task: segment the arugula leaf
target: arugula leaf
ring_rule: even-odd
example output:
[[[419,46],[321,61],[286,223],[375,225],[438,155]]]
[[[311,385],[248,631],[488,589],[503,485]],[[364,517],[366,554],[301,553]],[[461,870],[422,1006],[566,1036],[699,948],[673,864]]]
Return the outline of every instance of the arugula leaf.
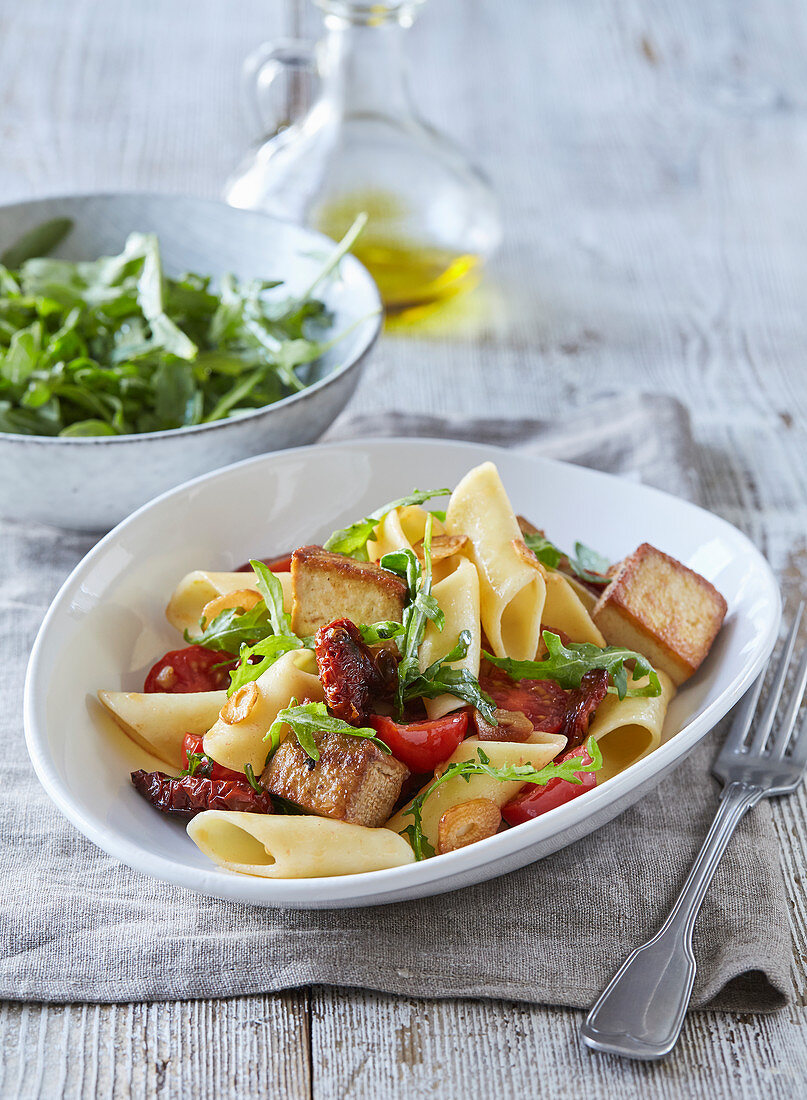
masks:
[[[410,549],[400,550],[384,555],[379,564],[407,581],[409,601],[405,609],[398,644],[401,656],[398,668],[398,684],[396,694],[396,714],[400,718],[406,701],[416,698],[433,698],[448,693],[476,707],[492,725],[496,725],[494,701],[482,691],[477,680],[469,670],[450,668],[451,663],[465,657],[471,641],[469,631],[462,631],[454,647],[421,673],[419,663],[419,650],[425,634],[428,619],[442,632],[445,621],[444,613],[431,593],[432,574],[431,543],[433,522],[431,514],[427,519],[423,543],[423,566]]]
[[[396,639],[402,636],[404,629],[403,624],[392,620],[382,621],[372,624],[356,624],[364,642],[368,645],[374,645],[387,640]]]
[[[251,558],[250,562],[256,577],[256,587],[264,601],[273,633],[296,637],[291,630],[291,617],[283,608],[283,590],[280,582],[264,563]]]
[[[272,793],[271,799],[275,813],[290,816],[310,816],[307,812],[294,804]],[[271,758],[271,752],[267,759]]]
[[[240,617],[235,629],[240,629],[245,636],[240,638],[239,664],[231,673],[231,681],[228,691],[228,697],[246,683],[256,680],[285,653],[304,648],[311,648],[310,641],[299,638],[291,629],[291,617],[283,608],[283,592],[281,583],[262,561],[252,559],[250,563],[255,574],[257,589],[262,597],[263,604],[256,604],[252,611]],[[261,658],[256,663],[251,660],[256,657]],[[255,616],[253,621],[248,621],[251,614]]]
[[[575,557],[570,559],[570,564],[579,578],[594,583],[603,583],[606,574],[611,565],[610,560],[577,540],[575,544]],[[606,579],[610,582],[610,578]]]
[[[247,763],[244,767],[244,771],[249,784],[256,793],[263,793],[264,789],[258,782],[255,777],[253,768],[251,764]]]
[[[369,560],[366,547],[368,541],[375,541],[375,529],[387,514],[400,507],[420,505],[433,498],[449,495],[451,490],[446,488],[429,490],[414,490],[411,494],[393,501],[376,510],[366,517],[332,533],[324,544],[324,549],[362,560]]]
[[[283,593],[281,583],[261,561],[251,561],[255,575],[255,585],[263,599],[247,611],[237,607],[225,608],[210,623],[200,620],[201,633],[193,637],[187,629],[184,634],[186,642],[238,655],[243,645],[251,645],[277,635],[291,638],[295,644],[287,648],[303,648],[303,642],[292,633],[290,626],[290,617],[283,609]]]
[[[228,691],[228,697],[246,683],[256,680],[282,656],[286,653],[310,647],[306,642],[293,635],[271,635],[252,645],[242,644],[239,665],[230,672],[231,681]],[[250,659],[256,657],[261,659],[253,663]]]
[[[491,766],[490,760],[481,747],[477,749],[477,758],[453,763],[409,804],[402,816],[413,816],[413,822],[399,834],[407,837],[417,860],[434,856],[435,852],[422,830],[422,808],[427,798],[441,785],[451,779],[461,777],[468,783],[472,775],[483,774],[502,782],[513,781],[542,786],[555,779],[559,779],[578,784],[582,782],[577,773],[598,771],[602,766],[602,755],[596,740],[590,737],[585,746],[591,763],[583,763],[582,754],[572,755],[557,763],[553,762],[538,770],[529,764],[514,765],[498,768]]]
[[[57,217],[40,224],[21,236],[0,255],[0,263],[7,268],[16,268],[29,258],[46,255],[56,247],[72,230],[74,223],[72,219],[64,217]]]
[[[519,661],[509,658],[500,658],[483,651],[484,659],[505,671],[514,679],[551,679],[567,690],[579,687],[584,674],[590,670],[605,669],[610,676],[620,699],[627,697],[655,697],[661,694],[661,686],[657,673],[645,656],[626,648],[614,646],[601,648],[591,643],[570,643],[565,647],[559,636],[545,629],[543,636],[548,652],[546,657],[539,661]],[[634,661],[633,674],[634,679],[648,678],[648,684],[638,687],[628,688],[628,669],[624,666],[627,661]]]
[[[401,657],[398,668],[398,683],[396,693],[396,710],[399,718],[402,714],[408,686],[420,675],[418,652],[425,633],[427,621],[433,621],[438,630],[443,630],[445,617],[431,593],[432,578],[431,545],[433,522],[432,517],[428,515],[423,540],[423,566],[410,549],[396,551],[383,556],[380,565],[406,580],[409,600],[403,614],[403,633],[398,642]]]
[[[304,752],[314,761],[318,760],[320,755],[313,735],[320,732],[333,732],[369,740],[387,753],[391,753],[389,747],[376,736],[376,731],[370,727],[355,727],[329,714],[325,702],[314,702],[298,705],[296,699],[292,699],[289,707],[280,710],[264,738],[270,742],[270,754],[277,750],[281,742],[283,724],[288,724]]]
[[[280,582],[264,563],[254,560],[251,564],[255,574],[255,584],[262,598],[255,606],[246,611],[237,607],[225,608],[210,623],[200,620],[201,634],[194,636],[187,629],[183,634],[187,642],[239,656],[239,664],[230,674],[229,696],[247,682],[256,680],[277,660],[287,652],[313,647],[313,639],[301,639],[291,631],[289,614],[283,610],[283,591]]]
[[[471,633],[464,629],[459,635],[457,643],[446,655],[434,662],[407,684],[404,693],[405,700],[416,698],[434,698],[447,693],[463,700],[476,708],[491,725],[496,726],[495,701],[481,689],[478,681],[468,669],[455,669],[450,667],[450,663],[465,658],[471,642]]]
[[[187,765],[185,769],[179,772],[179,777],[192,777],[200,766],[207,758],[203,752],[187,753]]]
[[[540,562],[548,568],[557,570],[560,563],[566,555],[541,533],[527,534],[523,536],[525,544],[533,551]]]
[[[236,607],[223,609],[209,624],[205,624],[200,634],[193,637],[187,629],[184,633],[185,641],[192,645],[201,645],[209,649],[219,650],[236,655],[240,654],[241,645],[250,644],[274,634],[265,605],[260,602],[246,612]]]
[[[158,242],[155,235],[149,234],[142,237],[143,263],[137,283],[138,303],[151,330],[153,344],[181,359],[192,360],[197,356],[198,348],[189,337],[164,313],[165,289],[163,272]],[[141,235],[132,234],[127,243],[136,249]]]
[[[563,560],[566,559],[572,572],[581,580],[589,583],[602,584],[609,583],[611,578],[606,576],[611,563],[607,558],[578,541],[575,545],[575,555],[568,554],[561,550],[541,533],[523,535],[524,543],[533,551],[540,562],[548,568],[558,570]]]
[[[319,376],[311,365],[346,334],[333,332],[333,318],[322,302],[308,294],[280,298],[278,280],[240,279],[224,274],[218,294],[211,291],[211,278],[190,273],[169,279],[164,272],[157,238],[152,234],[132,233],[119,255],[78,263],[45,256],[72,224],[67,219],[55,219],[30,232],[5,252],[0,269],[0,430],[32,435],[76,437],[161,431],[241,415],[305,388]],[[336,249],[314,285],[331,275],[361,228],[359,223]]]
[[[367,224],[368,216],[367,212],[360,212],[341,240],[337,243],[327,259],[323,267],[301,297],[302,303],[310,299],[314,291],[332,272],[336,270],[340,262],[349,251]]]

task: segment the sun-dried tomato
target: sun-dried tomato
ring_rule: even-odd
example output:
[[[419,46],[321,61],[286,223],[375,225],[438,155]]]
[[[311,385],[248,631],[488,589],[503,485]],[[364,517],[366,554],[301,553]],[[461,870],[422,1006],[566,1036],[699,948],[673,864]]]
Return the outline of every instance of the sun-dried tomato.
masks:
[[[131,780],[137,791],[161,812],[187,820],[204,810],[227,810],[269,814],[274,812],[269,792],[256,792],[246,779],[212,779],[197,775],[175,778],[161,772],[147,772],[140,770],[131,773]]]
[[[198,645],[194,645],[167,653],[150,669],[144,684],[144,693],[188,693],[220,690],[230,686],[229,671],[237,666],[237,661],[227,660],[227,654]]]
[[[319,674],[328,707],[335,716],[351,724],[358,725],[366,720],[371,700],[390,695],[395,689],[397,677],[397,662],[389,650],[383,649],[374,652],[363,641],[357,627],[348,619],[342,618],[320,628],[315,637],[315,653]]]
[[[607,694],[608,674],[604,669],[588,671],[582,676],[580,688],[568,692],[568,699],[563,725],[560,731],[567,739],[567,750],[575,748],[582,744],[585,739],[592,716]]]

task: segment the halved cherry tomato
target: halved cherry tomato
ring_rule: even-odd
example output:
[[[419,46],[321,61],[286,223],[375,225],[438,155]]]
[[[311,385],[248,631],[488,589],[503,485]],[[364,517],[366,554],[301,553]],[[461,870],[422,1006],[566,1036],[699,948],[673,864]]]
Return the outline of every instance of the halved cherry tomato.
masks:
[[[180,650],[168,652],[152,667],[145,680],[144,693],[187,693],[220,690],[227,687],[230,681],[229,671],[237,662],[227,660],[227,655],[198,645],[193,645]]]
[[[435,720],[401,724],[386,716],[372,715],[368,721],[376,731],[380,739],[388,745],[394,757],[406,765],[412,773],[420,774],[432,771],[451,756],[465,736],[468,724],[468,711],[460,711]]]
[[[186,760],[186,768],[190,763],[189,757],[193,754],[203,757],[194,773],[196,775],[201,775],[214,780],[244,780],[244,773],[238,773],[219,764],[206,755],[203,747],[204,735],[197,735],[186,733],[183,743],[183,749]]]
[[[577,776],[582,782],[578,784],[563,779],[553,779],[543,787],[528,785],[511,801],[502,808],[502,816],[509,825],[516,825],[532,819],[573,799],[596,785],[596,774],[592,772],[577,772]],[[591,758],[585,747],[579,747],[558,757],[558,762],[572,756],[580,757],[583,765],[590,764]]]

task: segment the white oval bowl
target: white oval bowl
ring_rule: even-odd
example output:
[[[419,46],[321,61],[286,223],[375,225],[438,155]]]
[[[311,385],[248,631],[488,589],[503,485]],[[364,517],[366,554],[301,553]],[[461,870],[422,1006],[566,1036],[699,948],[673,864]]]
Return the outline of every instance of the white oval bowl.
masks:
[[[347,334],[314,365],[316,382],[299,393],[239,417],[172,430],[114,437],[60,438],[0,433],[0,514],[17,520],[42,522],[79,530],[105,530],[158,494],[197,475],[250,455],[313,442],[326,430],[348,402],[358,382],[363,365],[382,324],[380,297],[371,276],[355,257],[347,255],[340,265],[339,277],[325,282],[317,292],[334,315],[333,332]],[[283,279],[290,293],[302,293],[314,280],[334,242],[317,232],[264,214],[237,209],[216,201],[172,195],[114,194],[59,197],[0,206],[0,251],[27,230],[53,217],[73,218],[74,229],[51,255],[71,260],[86,260],[120,252],[130,231],[157,233],[164,265],[169,276],[191,271],[218,279],[229,271],[241,278]]]
[[[380,440],[309,447],[261,456],[199,478],[152,501],[108,534],[75,569],[53,602],[32,650],[25,686],[25,728],[29,752],[39,778],[55,803],[77,828],[108,853],[143,873],[212,896],[268,906],[318,908],[372,905],[434,894],[486,880],[533,862],[582,837],[622,812],[672,770],[745,691],[771,652],[780,624],[780,597],[770,566],[745,536],[722,519],[662,492],[577,466],[470,444],[417,440]],[[417,487],[455,484],[469,468],[489,458],[496,462],[515,508],[543,527],[561,547],[580,539],[616,560],[648,540],[712,579],[728,600],[728,618],[704,666],[678,693],[669,709],[661,748],[606,783],[528,823],[458,851],[406,867],[358,875],[304,880],[267,880],[219,870],[194,846],[181,826],[156,812],[131,788],[129,770],[160,766],[123,736],[94,700],[97,688],[140,690],[147,669],[179,640],[164,619],[164,605],[180,577],[194,568],[229,570],[253,555],[266,556],[325,537],[334,529]]]

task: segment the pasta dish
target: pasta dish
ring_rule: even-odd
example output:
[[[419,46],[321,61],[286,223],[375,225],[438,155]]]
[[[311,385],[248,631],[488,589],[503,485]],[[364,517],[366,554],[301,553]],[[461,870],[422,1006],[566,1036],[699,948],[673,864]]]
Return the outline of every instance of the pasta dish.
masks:
[[[723,623],[727,603],[709,581],[647,542],[616,563],[577,543],[573,552],[563,551],[526,518],[515,514],[495,466],[488,462],[470,470],[454,489],[418,490],[333,533],[323,545],[306,545],[275,559],[255,559],[235,572],[193,571],[179,581],[165,613],[185,644],[161,657],[148,673],[142,692],[98,691],[100,701],[129,737],[164,765],[162,770],[132,772],[132,785],[156,810],[186,823],[189,838],[217,865],[233,872],[272,878],[303,878],[377,871],[444,855],[540,816],[602,784],[659,746],[665,714],[675,689],[699,668]]]

